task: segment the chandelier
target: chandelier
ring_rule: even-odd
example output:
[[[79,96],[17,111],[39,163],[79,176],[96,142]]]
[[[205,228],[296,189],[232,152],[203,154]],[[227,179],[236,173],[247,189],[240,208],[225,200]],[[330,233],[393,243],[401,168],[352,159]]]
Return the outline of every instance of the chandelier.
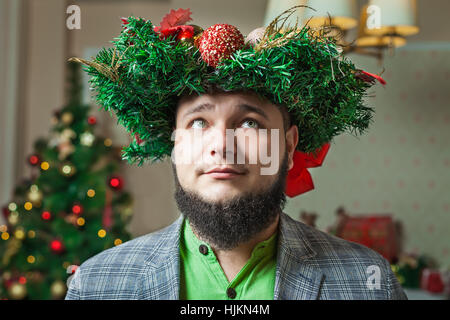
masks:
[[[386,50],[392,52],[397,48],[403,46],[407,43],[407,37],[420,32],[417,23],[417,7],[416,0],[370,0],[366,1],[344,0],[268,0],[264,22],[266,26],[272,19],[290,7],[298,5],[308,6],[299,8],[296,15],[292,15],[287,22],[294,24],[299,21],[313,29],[322,28],[327,30],[327,36],[335,38],[337,45],[344,54],[353,53],[376,57],[380,62]],[[347,40],[352,33],[354,35],[352,40]]]

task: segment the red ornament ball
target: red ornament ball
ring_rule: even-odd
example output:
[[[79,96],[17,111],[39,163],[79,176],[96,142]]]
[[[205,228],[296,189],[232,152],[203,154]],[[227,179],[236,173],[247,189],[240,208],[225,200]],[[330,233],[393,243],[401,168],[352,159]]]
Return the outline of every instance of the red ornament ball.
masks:
[[[76,204],[72,206],[72,212],[76,215],[80,215],[82,213],[83,209],[83,207],[81,205],[77,204]]]
[[[123,181],[121,177],[117,176],[112,176],[109,180],[109,185],[112,189],[117,190],[121,190],[123,186]]]
[[[30,165],[35,166],[39,165],[40,161],[39,156],[35,155],[31,155],[28,159]]]
[[[51,213],[49,211],[46,211],[42,212],[41,216],[43,220],[50,220],[51,216]]]
[[[229,58],[234,52],[240,49],[244,46],[244,38],[240,31],[234,26],[227,24],[215,24],[204,31],[199,42],[199,50],[204,61],[210,66],[216,67],[220,62],[221,60]]]
[[[89,125],[95,125],[97,122],[97,120],[95,116],[89,116],[87,120]]]
[[[64,247],[63,243],[59,240],[55,239],[50,242],[50,248],[52,252],[58,254],[64,251]]]

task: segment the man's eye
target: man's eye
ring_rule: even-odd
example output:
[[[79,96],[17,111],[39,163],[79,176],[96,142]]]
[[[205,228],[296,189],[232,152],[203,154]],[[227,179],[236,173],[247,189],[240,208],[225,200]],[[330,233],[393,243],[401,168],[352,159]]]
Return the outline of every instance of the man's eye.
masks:
[[[246,119],[243,123],[243,124],[247,123],[250,129],[251,128],[256,128],[260,127],[259,123],[256,120],[252,119]]]
[[[199,119],[195,119],[190,123],[190,127],[193,128],[203,128],[206,126],[206,122],[204,119],[198,118]],[[248,128],[259,128],[260,126],[259,122],[253,119],[248,118],[250,119],[244,119],[243,125],[247,127]]]
[[[204,128],[202,127],[206,124],[205,123],[204,119],[196,119],[191,122],[191,127],[194,128]]]

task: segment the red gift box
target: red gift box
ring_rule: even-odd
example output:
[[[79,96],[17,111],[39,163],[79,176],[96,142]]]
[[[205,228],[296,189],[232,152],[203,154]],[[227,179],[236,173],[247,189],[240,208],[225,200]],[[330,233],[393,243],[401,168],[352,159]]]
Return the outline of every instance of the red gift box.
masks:
[[[428,291],[432,293],[440,293],[444,291],[444,283],[442,279],[440,271],[426,268],[426,269],[422,270],[421,281],[421,288]]]
[[[338,230],[337,236],[347,240],[362,244],[378,252],[386,258],[391,263],[397,258],[398,250],[397,238],[395,226],[392,217],[389,215],[371,215],[369,216],[352,216],[345,219],[345,220]]]

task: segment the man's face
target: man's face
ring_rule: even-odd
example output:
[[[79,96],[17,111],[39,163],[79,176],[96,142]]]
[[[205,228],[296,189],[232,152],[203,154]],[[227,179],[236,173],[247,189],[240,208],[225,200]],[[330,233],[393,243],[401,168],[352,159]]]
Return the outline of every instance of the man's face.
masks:
[[[179,102],[176,117],[175,147],[174,152],[176,173],[181,186],[185,189],[196,194],[206,201],[215,202],[225,202],[245,193],[259,193],[269,188],[278,178],[279,168],[286,153],[289,171],[293,164],[292,159],[298,139],[297,126],[292,126],[285,132],[282,114],[279,107],[266,100],[260,99],[256,94],[239,92],[227,93],[220,93],[197,95],[182,98]],[[238,174],[217,172],[207,173],[212,170],[225,168],[233,170]]]
[[[218,94],[187,97],[180,100],[176,121],[175,144],[172,166],[175,180],[175,198],[177,205],[196,233],[201,239],[207,241],[217,249],[230,250],[249,241],[276,221],[286,202],[285,187],[287,172],[293,165],[292,157],[298,140],[297,126],[293,126],[285,133],[282,114],[277,106],[259,99],[256,95],[248,93],[218,93]],[[225,167],[235,170],[238,174],[226,173],[209,173],[212,169]],[[266,150],[271,163],[264,161],[258,149]],[[227,129],[232,131],[231,147],[227,145]],[[250,143],[246,148],[244,136],[251,137]],[[265,135],[258,129],[268,129]],[[267,174],[266,167],[274,167]],[[238,161],[239,155],[243,156],[243,161]],[[252,152],[256,159],[252,164]],[[272,136],[271,131],[279,133]]]

